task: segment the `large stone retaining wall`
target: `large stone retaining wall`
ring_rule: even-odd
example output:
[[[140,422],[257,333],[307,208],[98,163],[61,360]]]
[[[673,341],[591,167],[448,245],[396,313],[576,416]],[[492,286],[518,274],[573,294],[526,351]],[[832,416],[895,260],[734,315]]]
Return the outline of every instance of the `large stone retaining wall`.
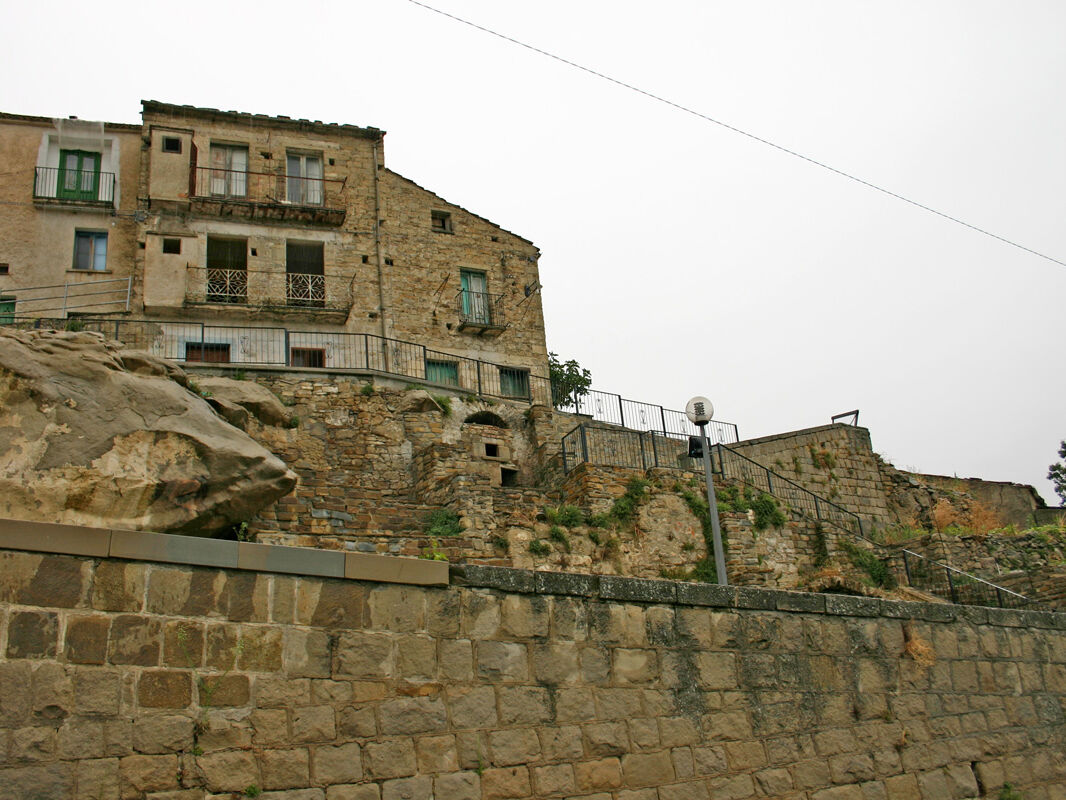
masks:
[[[403,559],[363,556],[352,566],[341,552],[303,561],[315,575],[292,574],[303,555],[297,549],[240,550],[236,543],[202,541],[183,549],[170,540],[112,532],[35,531],[11,522],[0,527],[0,792],[17,800],[132,798],[199,800],[259,795],[264,800],[501,800],[505,798],[585,798],[589,800],[720,800],[765,797],[817,800],[995,798],[1009,781],[1029,800],[1065,798],[1066,615],[892,602],[863,598],[478,567],[454,568],[447,587],[368,581],[428,577]]]

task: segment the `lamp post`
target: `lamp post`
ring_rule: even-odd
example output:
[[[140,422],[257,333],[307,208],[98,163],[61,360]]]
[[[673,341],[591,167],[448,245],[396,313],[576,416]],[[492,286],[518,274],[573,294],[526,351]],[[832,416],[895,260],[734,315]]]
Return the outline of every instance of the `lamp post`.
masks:
[[[691,398],[686,405],[686,417],[700,429],[701,450],[705,472],[707,497],[712,527],[713,548],[715,560],[717,581],[719,585],[728,585],[725,560],[713,481],[709,439],[706,434],[706,425],[712,419],[714,411],[712,403],[706,397],[699,396]]]

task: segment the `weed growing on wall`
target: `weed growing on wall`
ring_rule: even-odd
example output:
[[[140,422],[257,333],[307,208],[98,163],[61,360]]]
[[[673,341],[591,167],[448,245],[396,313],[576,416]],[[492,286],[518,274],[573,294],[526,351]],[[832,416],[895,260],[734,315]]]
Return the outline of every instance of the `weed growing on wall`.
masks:
[[[529,552],[535,556],[545,556],[551,553],[551,549],[550,545],[540,539],[535,539],[529,543]]]
[[[645,499],[647,490],[650,485],[649,481],[635,477],[628,482],[625,493],[615,501],[609,513],[612,518],[621,524],[631,524],[635,519],[638,508]]]
[[[852,564],[867,574],[866,582],[870,585],[886,589],[896,588],[896,581],[887,564],[876,555],[855,545],[848,541],[840,541],[839,546],[848,557]]]
[[[570,553],[570,544],[569,539],[564,529],[557,525],[553,525],[550,529],[549,534],[549,538],[558,543],[566,552]]]
[[[449,509],[441,509],[430,514],[426,522],[425,532],[427,536],[440,539],[446,537],[460,535],[463,531],[458,513]]]
[[[559,525],[568,528],[572,528],[584,524],[585,520],[585,516],[581,509],[572,505],[564,504],[556,507],[545,507],[543,510],[544,517],[551,525]]]

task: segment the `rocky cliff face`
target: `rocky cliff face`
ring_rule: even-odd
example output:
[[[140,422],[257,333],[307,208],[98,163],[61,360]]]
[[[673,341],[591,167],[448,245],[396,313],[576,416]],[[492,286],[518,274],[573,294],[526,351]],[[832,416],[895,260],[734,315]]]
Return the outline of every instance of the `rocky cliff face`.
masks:
[[[173,364],[143,353],[125,351],[94,333],[0,330],[0,516],[34,520],[212,536],[247,518],[292,490],[297,478],[280,459],[218,416],[198,394],[190,390],[185,373]]]

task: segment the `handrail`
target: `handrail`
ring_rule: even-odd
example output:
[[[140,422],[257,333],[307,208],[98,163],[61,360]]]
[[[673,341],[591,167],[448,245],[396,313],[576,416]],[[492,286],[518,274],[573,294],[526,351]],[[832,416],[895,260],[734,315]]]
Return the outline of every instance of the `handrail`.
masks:
[[[567,473],[578,463],[593,463],[647,470],[652,467],[703,471],[702,460],[687,458],[687,437],[650,431],[644,433],[580,424],[567,433],[562,440],[563,469]],[[712,470],[716,473],[766,492],[783,502],[790,510],[822,524],[826,524],[877,547],[882,547],[866,536],[861,516],[820,496],[720,442],[711,448]],[[955,603],[989,603],[1001,607],[1034,606],[1034,602],[1023,595],[957,569],[932,560],[906,549],[900,549],[903,571],[907,584],[938,594]],[[944,581],[922,580],[930,570],[943,569]],[[908,556],[923,560],[914,566],[909,562]],[[881,559],[890,563],[896,554]],[[975,593],[974,586],[983,590]]]
[[[66,312],[71,310],[109,306],[122,306],[124,311],[128,311],[132,292],[132,277],[122,278],[93,279],[68,283],[15,287],[0,287],[0,294],[12,297],[16,303],[16,312],[27,312],[25,306],[32,305],[31,313],[40,313],[54,311]],[[114,299],[90,302],[79,302],[84,299],[97,297],[103,295],[115,295]],[[48,294],[26,295],[35,292],[46,292],[59,289],[63,291]],[[61,301],[54,305],[42,307],[36,305],[50,301]],[[120,284],[111,288],[99,289],[108,284]],[[92,275],[93,271],[85,270],[86,275]]]
[[[986,603],[970,602],[965,601],[995,598],[995,607],[1005,608],[1032,607],[1038,604],[1033,600],[1021,594],[954,567],[934,560],[906,548],[898,548],[907,585],[943,596],[945,582],[947,598],[954,603],[981,605]],[[935,579],[925,580],[922,570],[915,568],[923,565],[922,561],[930,565],[926,569],[943,570],[945,581],[938,584]],[[985,598],[974,596],[973,588],[984,589]],[[918,565],[911,565],[910,559],[919,559]],[[890,555],[886,560],[891,562],[894,556]]]
[[[322,350],[322,366],[300,368],[340,372],[351,371],[401,377],[470,393],[480,397],[508,399],[553,406],[559,411],[571,413],[574,406],[555,403],[550,377],[535,375],[523,367],[473,359],[453,353],[434,350],[420,344],[363,333],[304,331],[294,329],[156,321],[78,318],[83,328],[93,329],[133,347],[145,349],[172,360],[185,361],[189,351],[197,362],[206,345],[228,345],[228,363],[232,365],[292,367],[292,348]],[[579,412],[601,422],[619,424],[614,408],[626,414],[621,424],[642,425],[630,430],[673,436],[696,432],[682,412],[623,398],[619,395],[591,390],[579,402]],[[3,324],[63,329],[67,319],[17,317]],[[737,425],[714,420],[717,441],[738,441]]]

